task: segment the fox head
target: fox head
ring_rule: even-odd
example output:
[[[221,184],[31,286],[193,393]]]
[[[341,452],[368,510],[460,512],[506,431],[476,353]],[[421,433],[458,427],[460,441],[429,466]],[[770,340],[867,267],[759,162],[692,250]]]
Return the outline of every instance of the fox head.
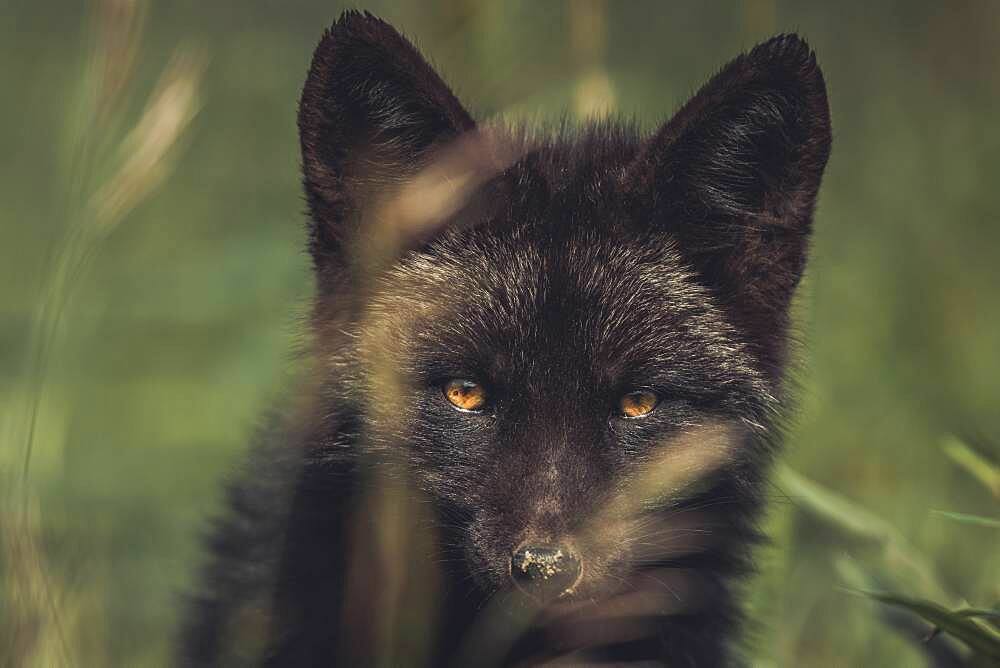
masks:
[[[673,576],[722,568],[743,560],[781,406],[788,348],[789,304],[805,267],[813,212],[832,137],[824,81],[810,48],[795,35],[778,36],[730,62],[668,120],[649,134],[629,124],[605,120],[555,132],[477,123],[420,54],[389,25],[369,15],[348,12],[330,28],[315,52],[298,113],[316,290],[313,329],[329,430],[349,424],[358,456],[400,470],[431,504],[443,544],[483,595],[522,590],[534,601],[561,603],[627,594],[654,574],[665,586],[649,605],[662,609],[679,587],[711,586],[711,580]],[[331,435],[316,448],[348,447]]]

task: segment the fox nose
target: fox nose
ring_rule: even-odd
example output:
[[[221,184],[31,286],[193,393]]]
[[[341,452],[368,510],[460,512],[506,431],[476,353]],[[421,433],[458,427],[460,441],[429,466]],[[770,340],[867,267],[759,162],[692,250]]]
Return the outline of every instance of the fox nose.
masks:
[[[517,586],[523,591],[544,603],[551,601],[568,592],[576,585],[581,573],[581,562],[575,554],[565,547],[553,546],[537,546],[527,545],[515,551],[511,560],[511,576]]]

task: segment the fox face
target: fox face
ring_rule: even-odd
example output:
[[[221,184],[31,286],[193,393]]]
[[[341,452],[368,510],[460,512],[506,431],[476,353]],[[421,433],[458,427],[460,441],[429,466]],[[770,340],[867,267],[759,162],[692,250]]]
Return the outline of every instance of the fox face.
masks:
[[[371,416],[366,447],[402,454],[417,484],[463,527],[457,539],[471,574],[488,593],[513,584],[541,599],[599,596],[617,588],[640,565],[644,568],[697,549],[691,533],[670,545],[674,526],[660,518],[717,477],[763,455],[753,435],[764,436],[778,390],[760,370],[748,342],[735,330],[663,231],[650,230],[641,210],[610,190],[587,205],[576,192],[551,192],[548,178],[513,169],[522,190],[539,189],[526,204],[512,206],[451,231],[398,261],[380,277],[352,339],[360,343],[365,400],[378,406]],[[541,550],[561,551],[565,568],[531,580],[518,579],[517,560]],[[603,162],[583,168],[567,159],[565,168],[579,170],[571,178],[599,184],[614,177],[616,167]],[[393,382],[385,383],[385,367],[391,370]],[[658,540],[662,554],[649,553]]]
[[[611,118],[557,131],[476,122],[415,49],[390,26],[371,15],[348,12],[327,31],[315,53],[299,107],[299,123],[316,296],[312,319],[317,385],[305,463],[289,518],[278,588],[287,616],[274,656],[290,662],[310,632],[334,647],[347,636],[317,622],[328,607],[354,611],[384,580],[364,580],[344,543],[380,533],[379,524],[329,519],[380,503],[360,490],[382,482],[405,489],[396,510],[421,509],[410,524],[433,537],[429,549],[393,549],[355,561],[428,561],[442,565],[448,622],[460,626],[488,601],[503,600],[554,616],[543,646],[623,645],[632,635],[604,637],[585,624],[589,616],[653,620],[653,655],[713,663],[736,614],[726,582],[747,568],[766,467],[776,445],[788,351],[788,306],[805,267],[813,212],[832,137],[824,81],[810,48],[795,35],[774,38],[728,64],[670,119],[650,133]]]
[[[464,550],[476,577],[493,588],[506,584],[520,546],[559,549],[579,562],[567,591],[594,592],[636,552],[642,513],[687,499],[685,487],[702,487],[759,459],[781,392],[789,300],[803,270],[816,192],[829,151],[830,130],[823,78],[808,47],[796,37],[778,37],[730,63],[669,121],[650,136],[610,120],[550,138],[524,129],[480,128],[415,50],[388,25],[370,16],[349,13],[330,29],[317,50],[299,109],[303,159],[319,292],[317,337],[348,327],[348,344],[332,354],[331,371],[350,367],[367,416],[369,448],[402,447],[421,487],[467,522]],[[640,515],[602,518],[609,542],[585,526],[605,509],[620,506]],[[636,501],[632,484],[645,477],[678,478]],[[344,292],[364,295],[345,306]]]

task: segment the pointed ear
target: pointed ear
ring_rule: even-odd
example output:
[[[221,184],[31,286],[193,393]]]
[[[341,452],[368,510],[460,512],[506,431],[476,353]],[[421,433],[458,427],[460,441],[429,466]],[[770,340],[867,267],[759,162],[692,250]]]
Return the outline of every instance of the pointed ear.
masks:
[[[315,52],[300,102],[298,118],[306,195],[311,216],[310,247],[317,273],[336,272],[345,264],[345,246],[357,232],[362,218],[391,185],[403,183],[423,166],[434,150],[476,126],[472,118],[414,47],[388,24],[370,14],[347,11],[329,28]]]
[[[652,201],[656,221],[676,239],[682,253],[743,325],[759,329],[762,336],[784,326],[788,304],[804,268],[813,212],[821,177],[830,152],[831,130],[824,80],[811,49],[795,34],[776,37],[730,62],[647,142],[627,176]]]

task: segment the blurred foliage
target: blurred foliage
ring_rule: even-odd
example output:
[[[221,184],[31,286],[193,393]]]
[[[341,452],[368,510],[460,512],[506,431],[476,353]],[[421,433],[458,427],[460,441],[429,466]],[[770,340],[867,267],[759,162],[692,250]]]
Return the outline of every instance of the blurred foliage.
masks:
[[[930,649],[929,644],[942,630],[965,644],[967,657],[954,647],[934,647],[968,666],[985,666],[1000,661],[1000,611],[971,607],[963,600],[958,600],[940,579],[930,559],[907,541],[890,523],[858,505],[807,479],[785,466],[779,466],[777,479],[796,501],[799,510],[829,525],[832,530],[841,534],[840,544],[858,554],[861,546],[876,548],[874,554],[864,554],[865,566],[845,554],[834,559],[833,564],[843,582],[854,592],[922,618],[927,625],[915,624],[913,618],[882,615],[884,623],[925,649]],[[946,452],[965,452],[964,461],[976,461],[975,474],[996,473],[997,468],[956,438],[949,437]],[[962,523],[983,527],[1000,528],[1000,521],[976,515],[938,511],[931,512]],[[890,586],[894,591],[873,591],[872,586]],[[902,595],[895,591],[911,592]]]
[[[966,644],[968,648],[974,652],[976,662],[1000,662],[1000,634],[990,622],[1000,617],[1000,613],[990,610],[974,608],[963,608],[951,610],[929,601],[896,594],[880,592],[860,592],[864,595],[886,604],[898,607],[918,615],[934,626],[934,630],[927,637],[927,641],[941,631],[951,634]]]
[[[176,615],[176,593],[188,582],[203,519],[219,500],[219,482],[239,458],[261,410],[279,393],[310,287],[304,244],[294,109],[313,46],[342,6],[332,2],[152,3],[132,12],[130,2],[11,2],[0,25],[0,66],[9,102],[0,108],[4,205],[0,210],[0,461],[1,472],[0,662],[16,665],[163,665]],[[997,354],[1000,223],[994,188],[1000,169],[1000,39],[1000,4],[988,2],[775,2],[485,3],[451,0],[426,4],[384,0],[366,4],[412,36],[481,117],[500,113],[543,120],[615,109],[652,128],[729,57],[776,32],[797,30],[815,47],[828,80],[836,141],[817,216],[813,260],[799,306],[802,358],[799,416],[790,428],[787,462],[824,489],[854,500],[897,545],[919,545],[939,584],[961,600],[1000,600],[1000,552],[995,530],[936,517],[930,509],[996,518],[996,496],[969,479],[976,462],[951,447],[949,463],[938,446],[944,433],[972,434],[968,443],[996,443],[1000,430],[1000,358]],[[751,611],[759,666],[923,665],[919,648],[873,623],[874,607],[839,590],[834,561],[846,550],[865,555],[865,546],[845,545],[843,532],[809,510],[808,493],[784,477],[776,479],[769,528],[775,544],[761,554],[762,575],[751,588]],[[140,141],[165,129],[142,122],[179,67],[197,80],[197,103],[192,96],[168,146]],[[1000,459],[996,449],[978,448],[987,461]],[[22,445],[31,424],[31,461]],[[80,230],[98,230],[99,237],[80,240]]]

